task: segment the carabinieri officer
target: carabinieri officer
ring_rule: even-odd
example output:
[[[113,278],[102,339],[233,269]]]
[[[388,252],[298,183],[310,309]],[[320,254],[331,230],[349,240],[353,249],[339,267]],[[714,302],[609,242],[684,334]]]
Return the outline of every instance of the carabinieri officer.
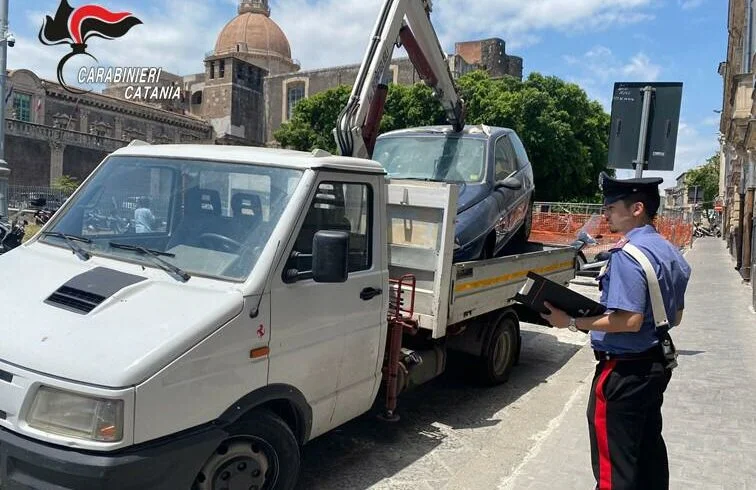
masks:
[[[617,180],[603,173],[601,177],[605,209],[604,214],[611,232],[623,234],[623,239],[612,249],[607,270],[600,276],[601,302],[607,309],[607,315],[573,319],[564,312],[548,304],[551,314],[543,316],[554,327],[589,331],[597,363],[587,411],[593,470],[598,490],[630,489],[647,490],[668,489],[669,477],[667,453],[662,434],[662,412],[663,395],[671,377],[674,349],[667,330],[681,322],[684,305],[684,297],[691,271],[690,267],[677,248],[659,234],[653,224],[660,205],[658,186],[664,179],[652,178]],[[625,246],[629,241],[648,259],[649,274],[654,272],[661,292],[657,316],[667,315],[669,327],[656,328],[661,322],[655,320],[649,283],[644,267],[630,254]]]

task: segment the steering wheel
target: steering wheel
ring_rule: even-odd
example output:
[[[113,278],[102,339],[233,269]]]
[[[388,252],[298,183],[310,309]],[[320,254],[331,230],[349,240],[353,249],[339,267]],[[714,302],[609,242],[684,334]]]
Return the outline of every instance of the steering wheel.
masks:
[[[215,250],[230,253],[235,252],[242,248],[242,244],[224,235],[213,233],[205,233],[200,236],[200,242],[204,245]]]

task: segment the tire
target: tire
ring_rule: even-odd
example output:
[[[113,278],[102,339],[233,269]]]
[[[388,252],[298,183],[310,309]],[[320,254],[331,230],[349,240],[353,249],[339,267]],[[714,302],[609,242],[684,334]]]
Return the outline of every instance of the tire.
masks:
[[[498,385],[507,381],[513,367],[518,358],[519,346],[517,327],[514,319],[509,316],[504,316],[499,319],[490,336],[480,360],[480,378],[485,385]]]
[[[534,203],[530,202],[528,208],[525,219],[513,238],[512,241],[514,245],[520,247],[524,247],[527,243],[529,239],[532,230],[533,210],[533,204]]]
[[[300,463],[300,454],[297,440],[288,425],[278,416],[267,410],[255,410],[232,430],[230,435],[208,458],[196,477],[192,490],[230,490],[255,488],[277,490],[292,490],[295,486],[299,475]]]
[[[494,257],[495,239],[495,235],[492,233],[491,235],[487,236],[483,247],[477,260],[486,260],[490,259]]]

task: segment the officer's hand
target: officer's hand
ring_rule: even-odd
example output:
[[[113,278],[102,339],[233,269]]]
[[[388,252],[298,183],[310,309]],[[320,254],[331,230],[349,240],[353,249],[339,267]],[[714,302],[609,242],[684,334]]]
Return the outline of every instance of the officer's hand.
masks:
[[[548,302],[544,302],[544,305],[552,312],[549,314],[541,314],[542,317],[551,324],[554,328],[568,328],[570,321],[570,316],[563,311],[555,307]]]

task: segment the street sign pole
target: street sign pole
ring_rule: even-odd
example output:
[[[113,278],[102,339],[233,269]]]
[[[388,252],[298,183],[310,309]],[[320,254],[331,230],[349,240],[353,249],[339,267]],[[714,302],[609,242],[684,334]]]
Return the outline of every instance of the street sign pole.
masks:
[[[638,146],[638,151],[636,160],[633,162],[635,166],[635,178],[642,178],[644,168],[646,164],[646,147],[650,114],[651,99],[654,88],[650,86],[645,86],[643,89],[643,106],[641,118],[640,131]]]

